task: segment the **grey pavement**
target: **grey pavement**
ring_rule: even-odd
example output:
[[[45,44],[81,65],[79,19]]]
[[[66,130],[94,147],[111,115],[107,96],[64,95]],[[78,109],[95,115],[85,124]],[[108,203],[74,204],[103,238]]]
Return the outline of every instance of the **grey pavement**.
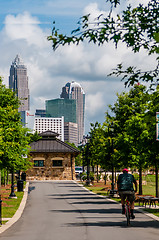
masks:
[[[47,181],[43,182],[35,181],[30,183],[29,188],[29,192],[26,204],[23,204],[24,211],[19,211],[19,215],[16,220],[10,227],[0,234],[0,240],[50,240],[54,239],[65,240],[69,239],[70,240],[76,239],[77,240],[100,240],[107,239],[112,240],[116,239],[123,240],[148,240],[158,240],[159,236],[159,221],[156,220],[136,210],[136,219],[131,221],[131,227],[127,227],[125,216],[121,215],[121,206],[117,203],[93,194],[72,181]]]

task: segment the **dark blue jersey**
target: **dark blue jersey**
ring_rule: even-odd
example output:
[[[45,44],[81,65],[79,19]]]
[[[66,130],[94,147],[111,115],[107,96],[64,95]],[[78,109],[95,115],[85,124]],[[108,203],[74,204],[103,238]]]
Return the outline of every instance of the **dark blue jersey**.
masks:
[[[117,185],[118,183],[118,190],[121,191],[134,191],[133,184],[134,183],[135,185],[136,181],[133,175],[128,173],[122,173],[124,174],[120,174],[118,178]]]

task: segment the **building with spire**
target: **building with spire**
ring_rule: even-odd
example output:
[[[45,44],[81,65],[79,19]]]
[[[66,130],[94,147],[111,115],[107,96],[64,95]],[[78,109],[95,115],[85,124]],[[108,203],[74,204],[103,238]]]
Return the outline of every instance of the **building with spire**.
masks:
[[[13,90],[16,94],[19,99],[21,104],[18,109],[18,110],[21,114],[22,122],[25,126],[26,120],[26,111],[30,110],[29,109],[30,102],[30,98],[28,86],[28,82],[27,69],[19,55],[18,54],[12,63],[10,69],[9,84],[9,88]]]
[[[78,143],[80,143],[82,141],[84,133],[84,124],[85,106],[85,93],[83,89],[79,83],[72,81],[74,82],[70,83],[69,82],[62,88],[62,92],[60,96],[61,98],[68,99],[76,100],[76,122],[78,125]]]

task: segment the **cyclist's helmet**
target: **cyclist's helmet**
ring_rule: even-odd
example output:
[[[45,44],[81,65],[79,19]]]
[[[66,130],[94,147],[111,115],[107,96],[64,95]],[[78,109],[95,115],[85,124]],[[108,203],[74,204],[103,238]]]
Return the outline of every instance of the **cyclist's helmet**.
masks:
[[[128,172],[128,170],[129,169],[125,168],[121,171],[126,172]]]

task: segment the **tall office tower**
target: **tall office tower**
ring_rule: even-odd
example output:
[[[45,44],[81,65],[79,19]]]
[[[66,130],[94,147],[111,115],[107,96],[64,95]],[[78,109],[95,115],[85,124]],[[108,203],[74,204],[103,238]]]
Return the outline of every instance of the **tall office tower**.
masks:
[[[84,133],[84,123],[85,105],[85,93],[83,89],[79,83],[73,81],[72,83],[68,83],[62,88],[62,92],[60,96],[61,98],[68,99],[75,99],[76,101],[76,118],[78,126],[78,143],[80,143],[82,141]]]
[[[71,122],[76,123],[76,101],[71,99],[52,99],[54,100],[49,100],[45,101],[46,107],[46,117],[60,117],[64,116],[64,121],[67,122]]]
[[[16,94],[19,99],[21,103],[21,104],[18,109],[18,110],[21,114],[22,122],[25,126],[26,120],[26,111],[29,110],[29,102],[30,98],[29,94],[28,83],[27,69],[19,55],[18,54],[12,63],[12,64],[10,68],[9,84],[9,88],[16,92]]]

